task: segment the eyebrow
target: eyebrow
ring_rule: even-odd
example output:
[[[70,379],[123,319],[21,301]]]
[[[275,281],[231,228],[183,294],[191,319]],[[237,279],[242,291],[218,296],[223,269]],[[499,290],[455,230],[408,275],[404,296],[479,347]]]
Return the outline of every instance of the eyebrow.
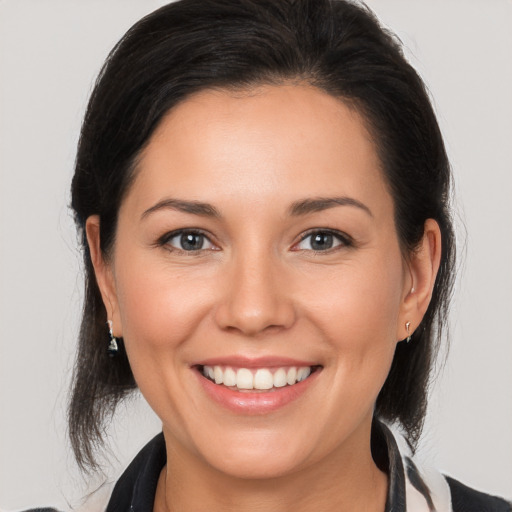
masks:
[[[290,216],[300,216],[321,211],[339,206],[350,206],[358,208],[364,211],[373,218],[371,210],[363,203],[354,198],[346,197],[321,197],[319,198],[309,198],[297,201],[292,204],[289,209]],[[221,216],[217,209],[211,204],[197,201],[183,200],[171,198],[166,198],[143,212],[140,219],[144,219],[151,214],[158,211],[169,209],[191,214],[207,217],[220,218]]]
[[[143,212],[141,219],[145,218],[151,214],[157,211],[170,209],[182,212],[201,216],[218,218],[220,215],[216,208],[209,204],[197,201],[182,200],[170,198],[166,198]]]
[[[373,217],[373,214],[368,206],[356,199],[349,197],[320,197],[318,198],[309,198],[297,201],[292,204],[289,210],[290,215],[295,216],[305,215],[321,211],[338,206],[350,206],[358,208],[366,212],[369,216]]]

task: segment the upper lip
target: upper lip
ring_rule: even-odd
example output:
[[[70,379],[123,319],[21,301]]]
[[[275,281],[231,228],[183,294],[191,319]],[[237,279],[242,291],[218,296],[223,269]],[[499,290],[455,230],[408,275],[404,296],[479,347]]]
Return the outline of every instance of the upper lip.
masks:
[[[317,361],[298,360],[293,358],[274,356],[250,357],[234,355],[233,356],[217,357],[205,359],[195,363],[191,366],[228,366],[242,368],[261,368],[284,367],[303,367],[320,366]]]

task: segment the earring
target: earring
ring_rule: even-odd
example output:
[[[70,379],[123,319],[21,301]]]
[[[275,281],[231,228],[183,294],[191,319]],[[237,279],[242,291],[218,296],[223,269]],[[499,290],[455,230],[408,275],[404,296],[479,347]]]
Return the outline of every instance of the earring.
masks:
[[[410,343],[411,339],[410,327],[410,323],[408,320],[405,325],[407,331],[407,335],[406,342],[409,343]]]
[[[113,333],[112,321],[108,319],[107,323],[109,331],[110,341],[107,350],[107,352],[110,357],[114,357],[117,353],[119,349],[118,347],[117,340]]]

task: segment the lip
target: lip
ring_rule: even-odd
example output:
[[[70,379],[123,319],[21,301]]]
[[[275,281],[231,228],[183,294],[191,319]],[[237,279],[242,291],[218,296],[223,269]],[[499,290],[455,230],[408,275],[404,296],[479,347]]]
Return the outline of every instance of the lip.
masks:
[[[230,356],[226,357],[219,357],[206,359],[193,364],[190,366],[229,366],[237,368],[265,368],[288,367],[294,366],[299,367],[316,366],[320,366],[319,361],[308,361],[295,359],[287,357],[266,356],[253,358],[242,356]]]
[[[222,385],[218,385],[203,376],[197,367],[193,370],[199,380],[199,382],[208,397],[221,406],[237,414],[246,415],[264,415],[278,410],[290,404],[304,395],[315,382],[321,372],[322,368],[317,365],[318,369],[311,374],[308,378],[291,386],[286,386],[279,388],[275,388],[271,391],[259,391],[251,390],[237,391]],[[229,365],[226,359],[218,360],[214,360],[224,365],[229,366],[237,366],[241,361],[237,358],[237,365],[231,359]],[[243,366],[247,361],[239,366],[246,368],[252,368],[259,366],[271,367],[275,365],[262,364],[263,359],[259,359],[257,365],[249,366]],[[314,366],[309,364],[305,364],[302,362],[297,366]],[[205,365],[210,365],[213,360],[209,360]],[[288,364],[283,365],[281,361],[281,366],[288,366]]]

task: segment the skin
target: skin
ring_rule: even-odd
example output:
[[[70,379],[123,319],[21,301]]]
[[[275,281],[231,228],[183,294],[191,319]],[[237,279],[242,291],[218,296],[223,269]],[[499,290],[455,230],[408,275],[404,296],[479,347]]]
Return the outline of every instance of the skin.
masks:
[[[392,202],[373,143],[360,116],[338,99],[307,85],[264,86],[248,92],[204,91],[182,102],[165,117],[141,156],[137,177],[120,208],[115,247],[107,260],[99,249],[99,217],[88,218],[87,233],[98,282],[116,336],[123,336],[133,373],[143,394],[162,421],[169,459],[158,484],[155,511],[244,510],[288,511],[384,510],[388,477],[377,469],[370,452],[370,428],[375,401],[388,373],[397,343],[407,337],[406,321],[414,332],[428,306],[440,258],[440,233],[436,222],[427,220],[423,241],[413,254],[403,257],[395,227]],[[232,355],[292,357],[315,362],[322,368],[302,396],[276,411],[261,415],[236,414],[213,402],[202,389],[194,363],[207,358]],[[299,215],[290,214],[290,207],[299,200],[344,197],[365,205],[339,204]],[[162,207],[143,214],[168,198],[211,204],[219,214],[215,217]],[[184,251],[178,237],[161,238],[182,228],[193,228],[207,234],[201,250]],[[309,231],[336,231],[332,249],[313,251]]]

